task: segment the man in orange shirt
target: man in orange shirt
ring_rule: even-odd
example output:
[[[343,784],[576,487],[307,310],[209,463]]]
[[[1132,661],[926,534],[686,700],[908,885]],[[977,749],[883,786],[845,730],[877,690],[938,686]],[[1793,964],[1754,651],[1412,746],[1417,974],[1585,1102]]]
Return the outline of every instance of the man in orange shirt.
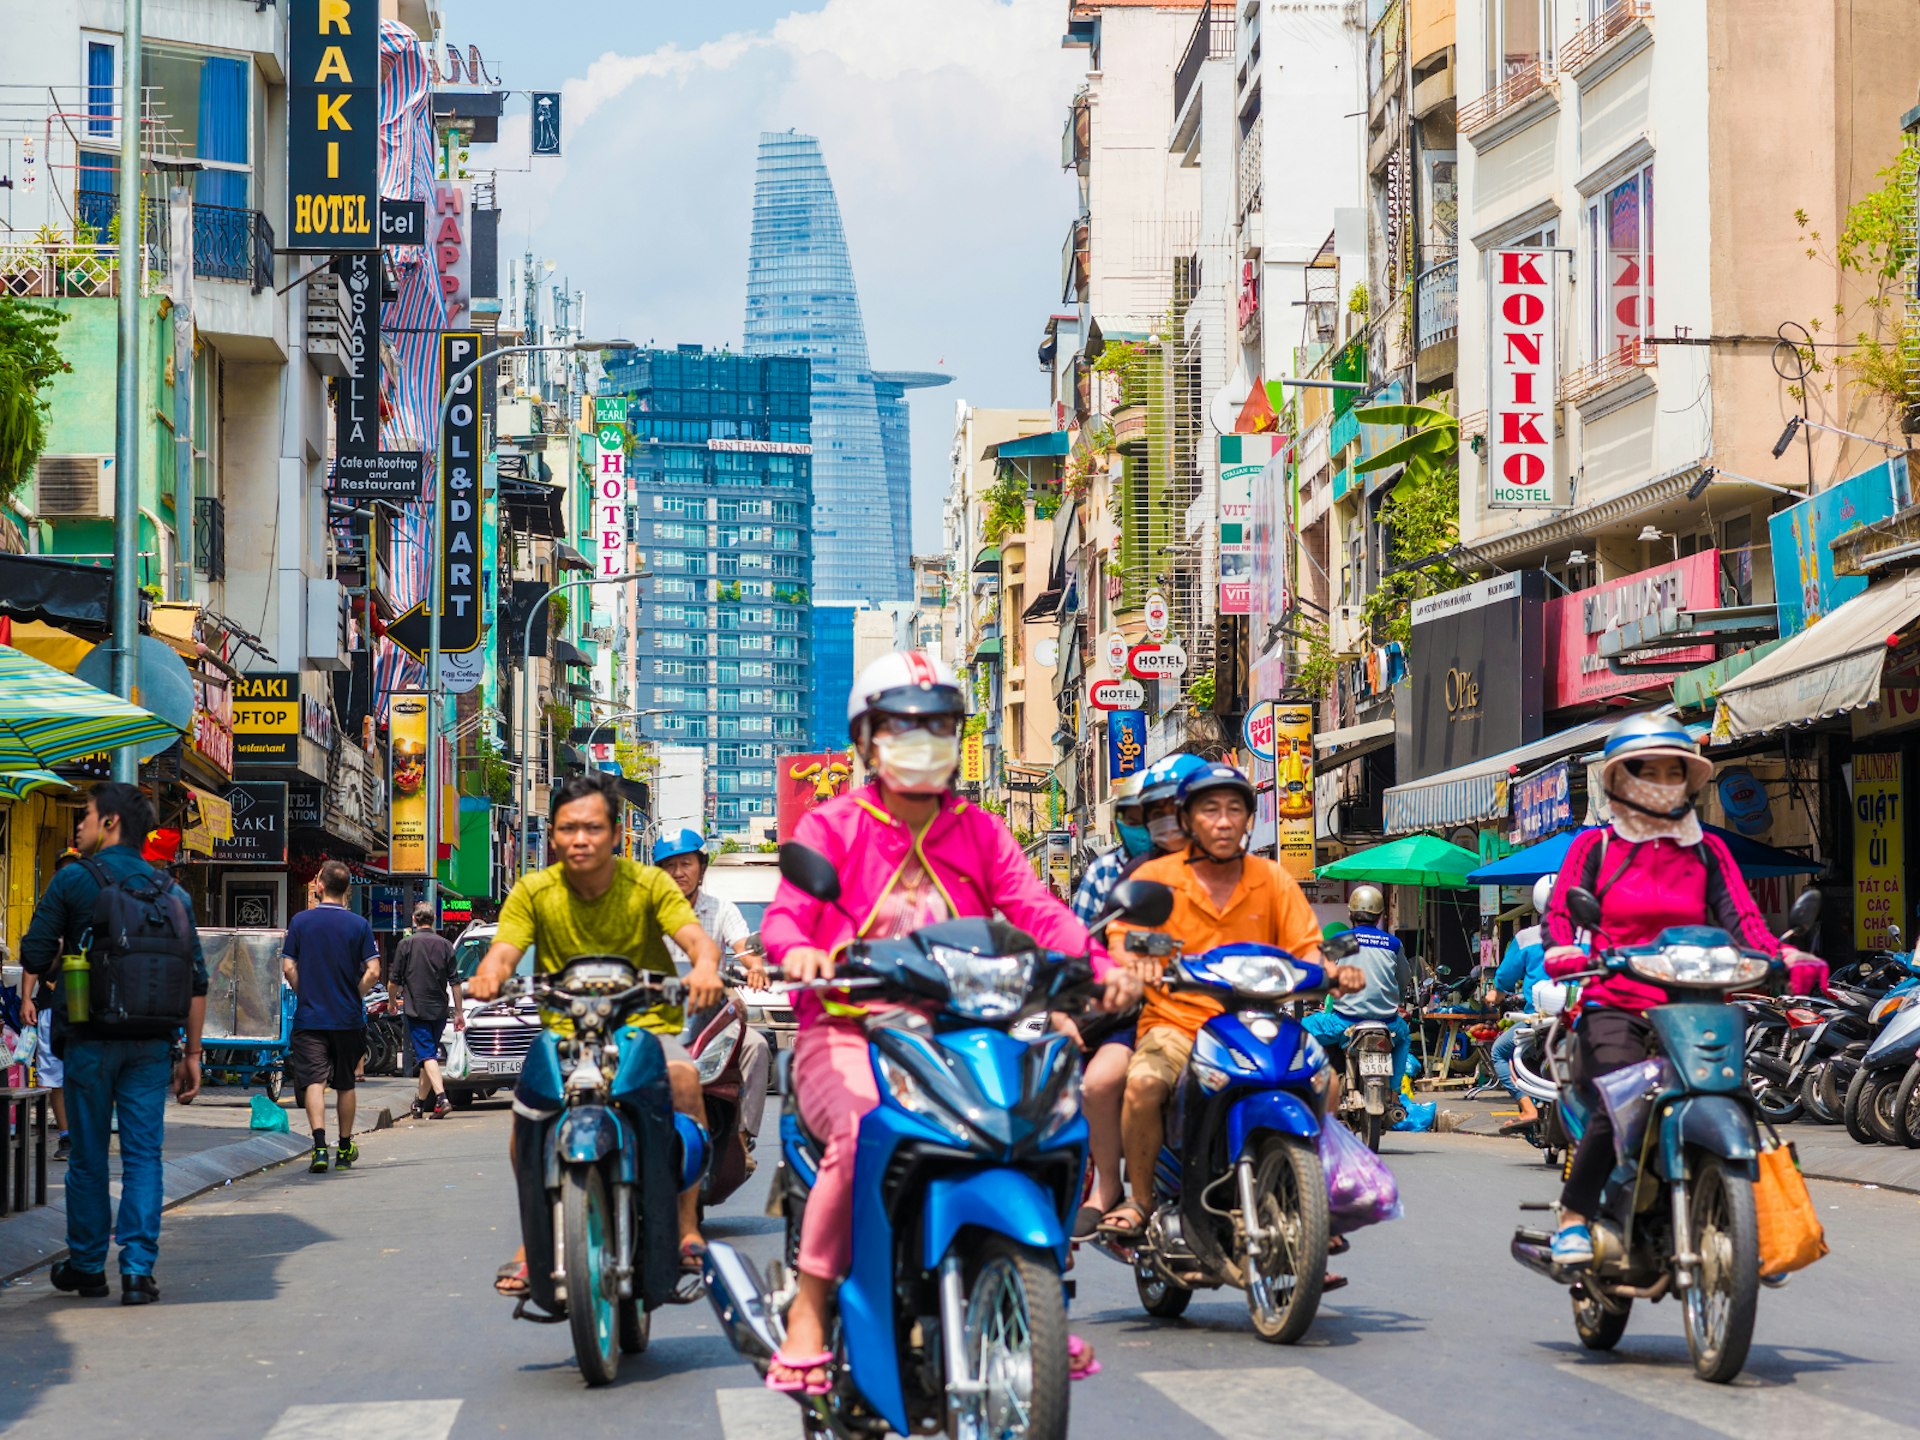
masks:
[[[1316,961],[1321,939],[1320,924],[1298,884],[1275,862],[1245,853],[1256,801],[1253,787],[1237,768],[1217,761],[1192,772],[1178,791],[1179,816],[1189,842],[1186,853],[1164,855],[1138,868],[1132,878],[1157,881],[1174,890],[1174,908],[1164,928],[1192,955],[1238,941],[1278,946],[1304,961]],[[1199,1028],[1224,1008],[1212,995],[1173,992],[1161,982],[1158,962],[1132,956],[1147,984],[1136,1047],[1128,1070],[1123,1115],[1123,1144],[1132,1195],[1103,1220],[1101,1233],[1123,1242],[1138,1238],[1151,1211],[1154,1164],[1163,1143],[1165,1110],[1185,1068]],[[1352,966],[1333,971],[1336,994],[1360,989],[1365,978]]]

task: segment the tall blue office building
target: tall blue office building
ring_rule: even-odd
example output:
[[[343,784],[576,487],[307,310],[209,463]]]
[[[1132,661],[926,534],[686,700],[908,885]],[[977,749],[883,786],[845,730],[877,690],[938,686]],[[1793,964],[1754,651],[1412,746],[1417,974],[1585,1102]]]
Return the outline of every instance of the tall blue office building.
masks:
[[[814,592],[817,600],[882,602],[911,596],[911,485],[905,390],[948,382],[945,375],[921,372],[873,372],[852,267],[834,186],[815,138],[791,132],[761,134],[749,263],[744,341],[748,355],[803,355],[813,362],[812,416],[814,445]]]
[[[629,467],[634,504],[632,538],[653,578],[643,586],[639,631],[629,649],[637,708],[662,711],[641,721],[648,739],[705,746],[715,833],[742,836],[775,817],[775,757],[808,748],[814,727],[810,596],[813,510],[809,363],[799,358],[756,358],[688,345],[676,349],[623,352],[609,357],[602,395],[626,395],[635,444]]]

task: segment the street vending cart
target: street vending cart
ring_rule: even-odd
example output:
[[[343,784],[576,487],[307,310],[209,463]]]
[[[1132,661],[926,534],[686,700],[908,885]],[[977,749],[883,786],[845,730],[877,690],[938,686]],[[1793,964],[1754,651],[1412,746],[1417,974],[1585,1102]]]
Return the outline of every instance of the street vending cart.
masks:
[[[203,1066],[208,1082],[263,1086],[267,1097],[277,1103],[281,1097],[296,997],[282,975],[283,929],[200,929],[209,980],[203,1039]]]

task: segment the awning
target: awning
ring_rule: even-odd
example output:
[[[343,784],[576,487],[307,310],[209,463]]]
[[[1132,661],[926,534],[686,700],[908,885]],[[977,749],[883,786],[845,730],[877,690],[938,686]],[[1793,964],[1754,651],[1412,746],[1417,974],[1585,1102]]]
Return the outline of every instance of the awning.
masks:
[[[1406,834],[1500,818],[1508,813],[1508,777],[1560,757],[1580,753],[1599,743],[1623,716],[1617,713],[1577,725],[1551,736],[1418,781],[1386,789],[1383,799],[1384,830],[1389,834]],[[1669,714],[1671,707],[1657,707]]]
[[[983,548],[977,555],[971,568],[974,574],[997,574],[1000,567],[1001,553],[999,547],[990,545]]]
[[[1395,729],[1395,720],[1391,717],[1318,733],[1314,739],[1314,748],[1321,750],[1339,750],[1365,741],[1382,740],[1391,740]]]
[[[556,639],[552,646],[554,662],[562,667],[583,667],[590,666],[592,662],[580,648],[568,641]]]
[[[1672,692],[1676,707],[1682,711],[1713,709],[1721,690],[1729,680],[1747,670],[1787,642],[1777,639],[1723,657],[1710,663],[1682,673],[1674,678]]]
[[[1806,724],[1877,703],[1881,692],[1883,665],[1897,634],[1920,616],[1920,572],[1910,571],[1880,583],[1836,608],[1721,687],[1719,698],[1731,737],[1739,739]]]
[[[1022,620],[1027,621],[1037,621],[1051,619],[1057,616],[1064,593],[1064,589],[1050,589],[1043,592],[1030,603],[1022,613]]]
[[[591,573],[594,566],[579,550],[564,542],[556,544],[556,552],[561,570]]]
[[[569,744],[560,744],[555,747],[555,758],[558,764],[565,767],[574,767],[585,768],[587,761],[581,750]]]
[[[1583,829],[1565,831],[1479,868],[1467,877],[1469,883],[1481,885],[1528,885],[1545,876],[1558,874],[1574,841],[1587,831]],[[1764,844],[1720,827],[1704,824],[1702,829],[1719,837],[1727,846],[1743,877],[1750,879],[1818,874],[1827,866],[1800,854]]]
[[[1064,430],[1054,430],[1001,443],[987,448],[984,455],[1004,459],[1021,459],[1063,457],[1070,453],[1071,433]]]
[[[40,555],[0,554],[0,614],[91,631],[101,639],[111,630],[112,571],[103,567]]]
[[[96,642],[55,625],[38,621],[14,620],[0,615],[0,643],[5,643],[62,672],[71,674],[96,647]]]
[[[975,649],[972,657],[975,662],[990,659],[996,659],[1002,654],[1002,641],[1000,637],[993,637],[981,642]]]
[[[566,534],[562,491],[560,487],[541,484],[534,480],[502,475],[499,479],[498,497],[511,527],[524,533],[556,538]]]

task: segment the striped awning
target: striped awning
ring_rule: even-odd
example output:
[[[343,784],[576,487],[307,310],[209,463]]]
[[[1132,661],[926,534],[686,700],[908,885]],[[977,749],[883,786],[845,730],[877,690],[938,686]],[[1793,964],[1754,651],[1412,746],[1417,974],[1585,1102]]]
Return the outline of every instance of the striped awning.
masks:
[[[46,769],[81,755],[156,741],[167,743],[179,738],[181,730],[140,707],[34,659],[9,646],[0,646],[0,772]]]

